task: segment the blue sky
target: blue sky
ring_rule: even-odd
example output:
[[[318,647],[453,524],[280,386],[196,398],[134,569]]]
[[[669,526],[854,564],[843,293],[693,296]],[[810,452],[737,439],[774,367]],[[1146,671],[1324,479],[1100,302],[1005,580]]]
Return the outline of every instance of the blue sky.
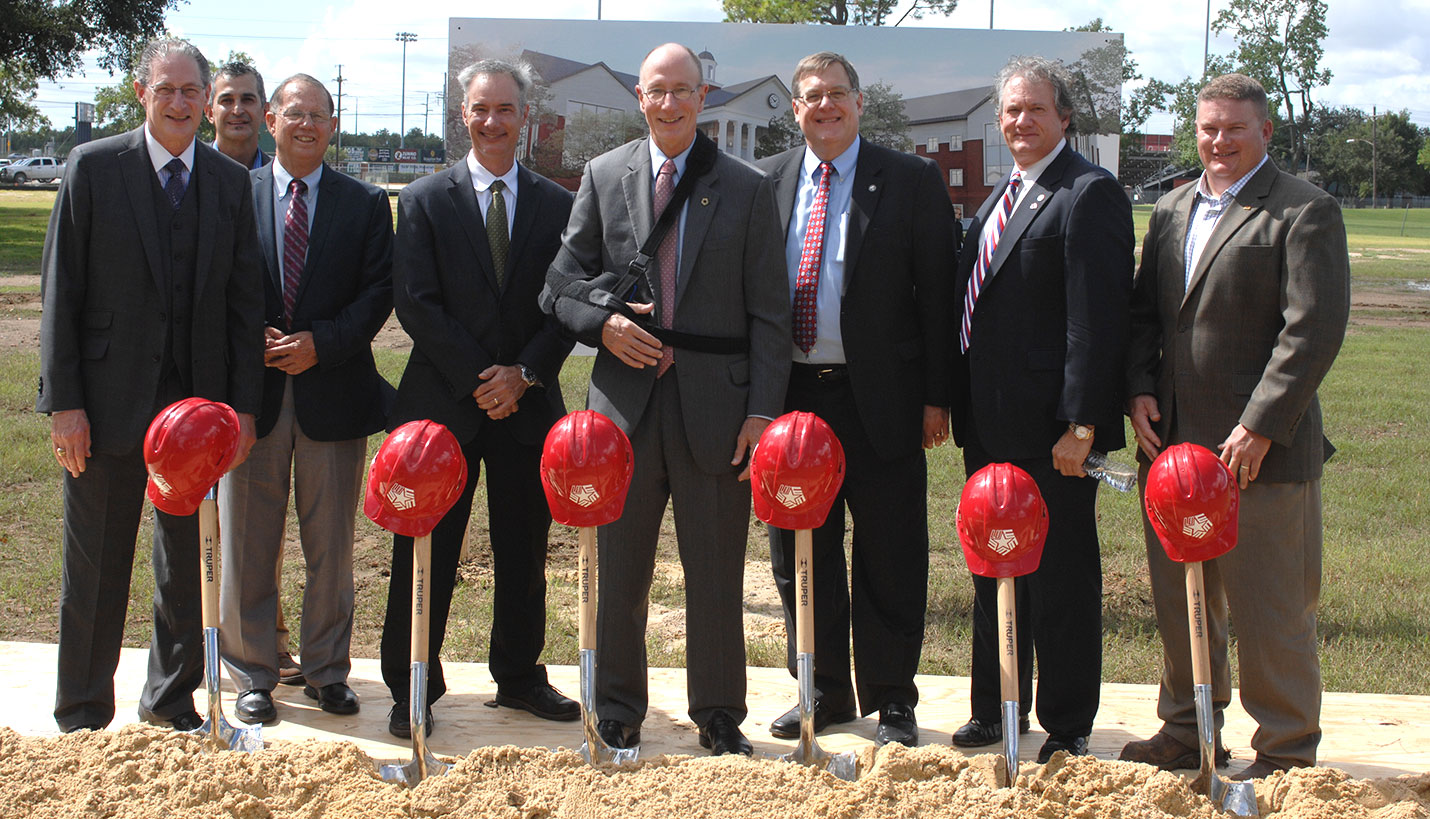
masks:
[[[414,32],[419,39],[407,46],[405,119],[407,128],[421,127],[427,111],[427,129],[440,130],[439,106],[446,61],[449,16],[595,20],[599,1],[602,19],[718,22],[723,16],[717,0],[669,0],[655,5],[637,0],[548,0],[539,5],[483,0],[465,4],[395,3],[390,0],[314,0],[300,4],[286,0],[251,0],[241,4],[216,0],[191,0],[168,13],[167,24],[172,32],[192,39],[212,60],[221,60],[231,49],[249,52],[270,81],[301,70],[328,82],[343,65],[346,130],[398,129],[402,99],[402,48],[395,38],[396,31]],[[1430,126],[1430,18],[1430,0],[1332,0],[1328,13],[1330,30],[1322,63],[1336,74],[1330,86],[1315,92],[1316,103],[1408,111],[1416,122]],[[988,46],[1011,54],[1024,39],[1017,30],[1057,31],[1099,17],[1122,33],[1144,75],[1172,81],[1201,71],[1206,4],[1111,0],[1071,4],[1057,0],[993,0],[996,34]],[[59,126],[72,122],[74,101],[91,101],[96,88],[116,81],[93,66],[84,75],[40,86],[41,109]],[[952,16],[905,22],[903,26],[988,29],[990,0],[965,0]],[[917,74],[939,56],[914,49],[908,60],[914,67],[888,67],[902,76]],[[858,64],[867,83],[884,73],[876,63]],[[845,38],[858,38],[858,31],[830,31],[830,46]],[[1212,51],[1230,51],[1231,39],[1212,37]],[[1158,116],[1149,130],[1170,130],[1170,119]],[[969,78],[948,78],[948,88],[970,86]],[[905,95],[920,93],[900,80]],[[1226,0],[1212,0],[1213,16]],[[773,73],[788,74],[788,65]]]

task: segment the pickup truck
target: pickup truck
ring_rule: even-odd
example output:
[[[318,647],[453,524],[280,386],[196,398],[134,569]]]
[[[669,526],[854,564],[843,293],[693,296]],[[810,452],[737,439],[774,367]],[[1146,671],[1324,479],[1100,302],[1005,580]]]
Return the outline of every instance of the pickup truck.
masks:
[[[51,182],[60,180],[64,173],[64,164],[51,157],[29,157],[17,161],[0,169],[0,181],[22,184],[31,181],[42,181]]]

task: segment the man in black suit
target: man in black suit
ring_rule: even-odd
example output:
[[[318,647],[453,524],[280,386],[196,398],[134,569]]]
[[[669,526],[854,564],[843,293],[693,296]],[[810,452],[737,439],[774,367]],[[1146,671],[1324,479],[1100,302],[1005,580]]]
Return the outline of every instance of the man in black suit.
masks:
[[[257,442],[248,460],[221,480],[219,506],[223,559],[221,610],[223,653],[239,691],[234,712],[248,722],[269,722],[278,719],[271,693],[279,678],[274,624],[278,609],[277,567],[282,553],[290,487],[294,496],[306,569],[301,627],[304,692],[328,713],[355,714],[359,701],[346,683],[354,608],[353,541],[368,435],[383,428],[392,390],[376,370],[370,342],[391,313],[392,212],[386,192],[326,167],[322,158],[337,125],[331,96],[317,79],[300,73],[285,80],[276,90],[266,117],[277,147],[274,162],[251,172],[258,235],[265,261],[265,379]]]
[[[113,675],[118,663],[146,477],[142,447],[148,424],[163,407],[187,396],[227,402],[238,412],[241,430],[238,464],[253,444],[262,377],[262,287],[249,180],[244,170],[195,138],[209,89],[209,65],[199,50],[183,40],[159,39],[144,47],[136,72],[135,91],[146,115],[142,128],[75,148],[51,216],[42,262],[41,376],[36,410],[50,414],[53,451],[64,471],[64,563],[61,587],[56,720],[62,731],[104,728],[115,715]],[[191,696],[203,679],[197,518],[156,512],[153,555],[156,589],[148,677],[138,706],[141,718],[187,731],[202,724]]]
[[[992,462],[1012,462],[1032,475],[1048,507],[1050,526],[1039,570],[1016,581],[1021,731],[1028,730],[1034,650],[1044,684],[1037,691],[1037,718],[1049,735],[1037,758],[1043,763],[1057,750],[1084,755],[1099,701],[1101,657],[1101,571],[1095,512],[1096,484],[1081,467],[1091,449],[1109,452],[1123,447],[1122,370],[1128,341],[1133,239],[1130,202],[1113,176],[1076,154],[1065,138],[1073,108],[1064,71],[1044,58],[1019,57],[1003,68],[996,83],[999,125],[1016,167],[980,208],[969,230],[956,281],[961,323],[955,367],[956,394],[964,397],[953,413],[953,433],[964,452],[967,475]],[[972,668],[972,719],[953,735],[953,744],[969,747],[992,744],[1002,739],[995,580],[976,576]]]
[[[858,136],[863,99],[854,67],[841,55],[822,51],[804,58],[795,68],[793,108],[807,144],[759,162],[774,179],[781,224],[786,226],[786,262],[794,308],[791,376],[785,409],[812,411],[831,424],[844,449],[847,465],[844,486],[827,522],[814,532],[816,729],[852,719],[858,713],[880,712],[876,742],[918,743],[916,674],[924,635],[928,556],[925,450],[947,439],[952,361],[951,277],[955,263],[956,222],[937,167],[931,161],[874,145]],[[790,669],[794,674],[795,595],[794,532],[771,528],[771,558],[785,613]],[[772,735],[789,738],[800,734],[798,707],[771,723]],[[851,571],[846,572],[844,552],[845,508],[855,517]],[[857,689],[851,683],[849,657],[851,623]]]
[[[265,95],[262,75],[251,65],[240,60],[222,64],[214,74],[211,97],[205,108],[205,115],[215,127],[215,138],[212,147],[249,169],[258,169],[273,159],[259,148],[260,129],[264,123],[269,104]]]
[[[571,208],[572,194],[514,161],[520,133],[528,118],[532,75],[526,64],[484,59],[465,68],[458,76],[465,93],[461,109],[473,143],[470,154],[451,168],[413,183],[399,197],[394,271],[396,314],[416,344],[400,383],[389,430],[413,419],[431,419],[447,426],[462,445],[469,472],[463,494],[433,532],[429,706],[446,691],[439,657],[464,534],[482,461],[486,467],[490,535],[495,579],[489,665],[497,686],[496,702],[552,720],[579,719],[579,706],[552,687],[539,660],[545,633],[545,560],[551,519],[539,478],[540,455],[547,430],[566,413],[557,376],[573,344],[536,303]],[[394,699],[388,729],[399,738],[410,735],[408,696],[412,539],[396,535],[381,653],[383,675]]]

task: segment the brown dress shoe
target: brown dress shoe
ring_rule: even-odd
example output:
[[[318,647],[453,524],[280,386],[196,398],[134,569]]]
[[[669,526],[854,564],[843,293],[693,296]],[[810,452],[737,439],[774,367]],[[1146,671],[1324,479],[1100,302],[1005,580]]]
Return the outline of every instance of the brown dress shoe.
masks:
[[[277,667],[280,684],[295,686],[305,685],[306,681],[299,665],[288,651],[280,651],[277,658]]]
[[[1170,771],[1180,769],[1200,769],[1200,750],[1184,744],[1171,736],[1159,731],[1147,740],[1135,741],[1126,744],[1118,757],[1121,761],[1138,762],[1155,766],[1161,770]],[[1231,754],[1225,747],[1219,747],[1215,753],[1215,767],[1222,768],[1230,762]]]
[[[1285,766],[1262,758],[1258,758],[1245,769],[1228,777],[1229,780],[1241,782],[1265,778],[1275,773],[1290,770]]]

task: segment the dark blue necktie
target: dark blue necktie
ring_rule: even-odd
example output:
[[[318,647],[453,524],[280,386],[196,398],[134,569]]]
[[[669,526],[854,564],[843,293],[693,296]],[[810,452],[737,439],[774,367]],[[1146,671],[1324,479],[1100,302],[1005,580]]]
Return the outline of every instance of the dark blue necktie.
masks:
[[[181,159],[173,158],[166,164],[165,170],[170,174],[164,189],[173,207],[178,210],[184,198],[186,187],[183,176],[186,167]]]

